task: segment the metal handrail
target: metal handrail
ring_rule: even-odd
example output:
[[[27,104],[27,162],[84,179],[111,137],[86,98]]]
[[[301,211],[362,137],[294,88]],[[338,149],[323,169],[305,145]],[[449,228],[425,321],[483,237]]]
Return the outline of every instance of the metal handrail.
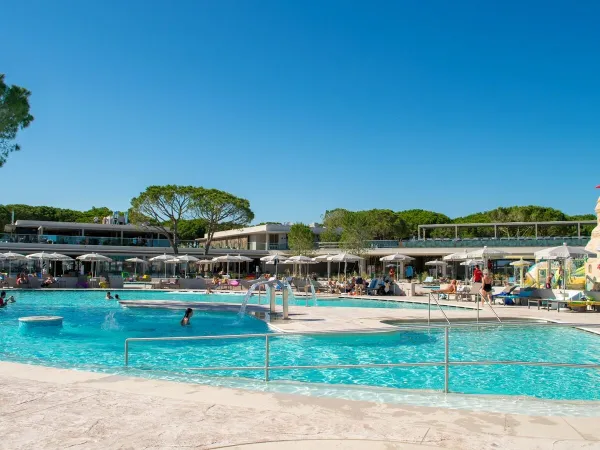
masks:
[[[272,333],[229,335],[134,338],[126,338],[125,343],[125,366],[128,366],[129,358],[129,342],[189,341],[200,340],[265,338],[265,362],[263,366],[224,366],[202,367],[190,367],[185,370],[204,371],[243,371],[264,370],[264,380],[269,382],[269,371],[275,370],[350,369],[357,368],[361,369],[376,368],[411,367],[421,367],[444,366],[444,392],[449,393],[450,366],[514,365],[544,367],[554,367],[592,369],[600,369],[600,364],[586,364],[528,361],[502,361],[498,360],[478,361],[451,361],[449,350],[449,329],[460,328],[513,327],[532,326],[548,327],[591,328],[600,327],[600,324],[588,324],[541,322],[526,323],[511,322],[491,323],[426,325],[400,326],[391,331],[386,330],[371,332],[364,331],[346,332],[312,332]],[[274,337],[301,336],[313,336],[359,334],[387,334],[403,330],[428,330],[432,329],[444,329],[444,361],[393,363],[351,364],[327,365],[302,365],[274,366],[270,365],[270,339]]]
[[[498,322],[502,323],[502,321],[494,309],[490,300],[487,297],[486,302],[487,302],[489,306],[496,318],[497,318]],[[481,294],[479,294],[479,298],[482,298]]]
[[[431,300],[432,296],[440,311],[443,315],[447,323],[449,324],[451,323],[441,306],[437,299],[435,297],[434,292],[429,292],[429,303],[428,301],[429,306],[428,319],[428,323],[430,323],[431,305]]]

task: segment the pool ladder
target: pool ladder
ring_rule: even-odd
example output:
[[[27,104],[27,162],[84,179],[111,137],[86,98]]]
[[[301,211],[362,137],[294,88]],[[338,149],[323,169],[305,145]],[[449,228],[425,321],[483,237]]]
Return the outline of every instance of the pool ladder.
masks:
[[[429,300],[428,307],[429,305],[428,318],[428,325],[431,321],[431,299],[433,298],[440,311],[443,315],[447,323],[451,325],[451,323],[435,295],[435,292],[429,292]],[[477,322],[479,322],[479,312],[480,310],[479,303],[481,296],[478,292],[475,298],[476,304],[477,318]],[[502,323],[502,321],[494,309],[490,301],[487,299],[487,303],[498,321],[498,322]]]

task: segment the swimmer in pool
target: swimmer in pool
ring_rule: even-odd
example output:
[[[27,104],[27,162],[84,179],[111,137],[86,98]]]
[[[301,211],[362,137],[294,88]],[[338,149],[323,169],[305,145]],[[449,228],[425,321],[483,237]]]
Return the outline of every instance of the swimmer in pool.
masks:
[[[114,299],[118,301],[119,300],[121,300],[118,294],[117,293],[114,297]]]
[[[190,325],[190,320],[193,315],[193,311],[192,308],[187,308],[185,314],[180,323],[182,327],[183,326]]]
[[[5,298],[6,296],[6,292],[4,291],[3,290],[0,294],[0,307],[4,307],[7,306],[8,302]]]
[[[106,295],[105,299],[108,300],[113,300],[113,298],[110,292],[107,292]]]

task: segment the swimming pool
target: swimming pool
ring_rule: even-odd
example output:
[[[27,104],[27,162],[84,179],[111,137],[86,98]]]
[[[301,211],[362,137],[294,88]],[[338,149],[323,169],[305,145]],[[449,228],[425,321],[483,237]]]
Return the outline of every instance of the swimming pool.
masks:
[[[123,344],[126,337],[146,337],[269,333],[268,325],[252,317],[239,318],[235,313],[196,312],[189,327],[180,327],[181,311],[126,308],[102,299],[100,291],[95,298],[52,292],[20,292],[16,303],[0,310],[0,360],[79,369],[208,383],[216,376],[243,377],[259,380],[265,375],[260,371],[223,371],[210,376],[190,369],[194,367],[219,366],[260,366],[264,364],[264,338],[253,338],[230,341],[222,340],[166,342],[135,342],[130,345],[130,368],[124,368]],[[270,365],[354,364],[441,361],[444,354],[444,332],[433,329],[428,331],[415,330],[375,334],[301,336],[271,335]],[[452,360],[505,360],[600,363],[600,336],[569,328],[541,328],[523,326],[473,330],[459,329],[451,331],[450,354]],[[600,374],[599,370],[511,366],[451,367],[450,391],[463,393],[523,395],[551,399],[600,400]],[[308,382],[334,385],[372,386],[407,389],[442,390],[444,380],[442,367],[412,367],[408,368],[270,371],[271,380]],[[19,330],[18,317],[27,315],[58,315],[64,317],[63,329]]]
[[[234,293],[207,294],[190,291],[167,291],[145,290],[110,290],[114,294],[118,294],[122,300],[173,300],[190,302],[213,303],[242,303],[244,296],[244,292]],[[387,308],[394,309],[427,309],[427,304],[415,303],[406,301],[365,299],[346,297],[322,298],[317,299],[316,306],[329,307]],[[17,291],[18,295],[24,298],[36,298],[40,295],[57,301],[80,302],[99,300],[104,298],[105,292],[96,290],[50,290],[46,291]],[[290,300],[290,305],[308,306],[315,306],[313,298],[298,297]],[[264,292],[260,295],[255,294],[249,298],[248,304],[268,304],[268,299]],[[281,305],[282,300],[279,294],[276,298],[276,304]],[[453,306],[442,306],[443,309],[458,309]],[[437,304],[431,306],[437,308]]]

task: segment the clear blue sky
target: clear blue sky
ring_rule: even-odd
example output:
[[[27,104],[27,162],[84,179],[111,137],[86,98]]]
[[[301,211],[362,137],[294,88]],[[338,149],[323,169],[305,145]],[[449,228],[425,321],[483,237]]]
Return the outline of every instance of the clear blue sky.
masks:
[[[211,1],[7,0],[2,7],[0,73],[6,73],[8,82],[29,88],[35,122],[17,138],[24,150],[12,155],[0,174],[3,185],[1,203],[24,203],[86,209],[94,205],[126,210],[131,198],[151,184],[192,184],[221,189],[249,199],[257,221],[318,221],[325,209],[424,208],[456,216],[504,205],[537,204],[556,207],[570,214],[594,212],[600,155],[600,1],[566,1],[345,1],[217,0]]]

